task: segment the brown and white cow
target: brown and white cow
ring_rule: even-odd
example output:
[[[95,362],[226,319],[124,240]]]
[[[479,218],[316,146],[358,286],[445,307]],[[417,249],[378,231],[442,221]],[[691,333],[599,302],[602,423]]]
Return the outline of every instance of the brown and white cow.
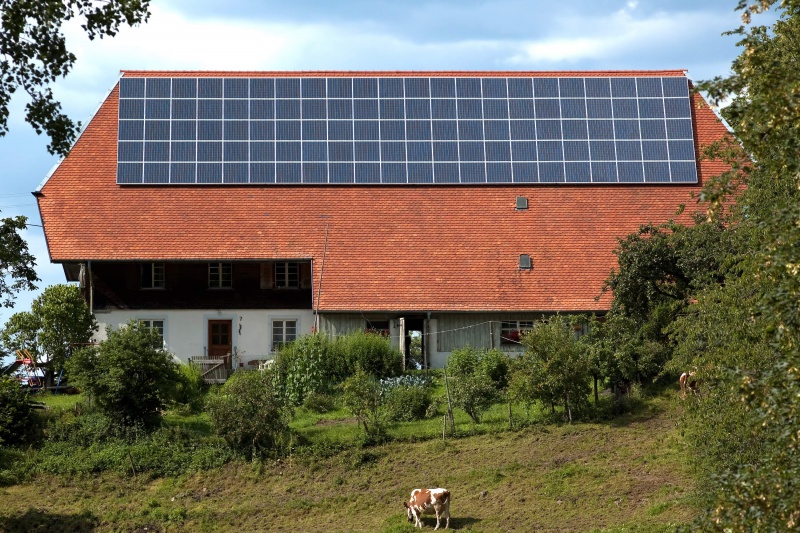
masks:
[[[443,488],[435,488],[431,489],[412,489],[409,500],[402,503],[406,509],[409,522],[414,522],[416,527],[422,528],[421,514],[435,514],[437,520],[435,530],[439,528],[440,524],[440,519],[443,515],[446,519],[445,529],[449,528],[450,511],[449,513],[450,501],[450,492]]]

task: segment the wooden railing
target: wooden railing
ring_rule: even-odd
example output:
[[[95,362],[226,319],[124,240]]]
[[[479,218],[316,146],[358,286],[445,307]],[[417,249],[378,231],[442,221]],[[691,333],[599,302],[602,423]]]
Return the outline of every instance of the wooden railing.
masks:
[[[200,366],[203,379],[207,383],[224,383],[232,373],[229,356],[211,357],[190,357],[189,361]]]

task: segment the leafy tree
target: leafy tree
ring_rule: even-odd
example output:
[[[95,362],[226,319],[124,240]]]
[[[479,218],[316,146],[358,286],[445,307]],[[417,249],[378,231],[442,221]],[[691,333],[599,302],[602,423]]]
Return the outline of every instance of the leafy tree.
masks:
[[[452,378],[450,387],[453,405],[465,411],[470,417],[474,423],[479,423],[484,412],[501,399],[508,382],[507,374],[508,366],[505,354],[497,350],[482,351],[469,347],[452,351],[447,362],[448,378]]]
[[[746,153],[752,156],[752,165],[719,177],[705,192],[706,197],[720,204],[733,191],[741,191],[734,208],[737,236],[751,247],[738,265],[737,280],[732,272],[721,286],[698,294],[696,310],[675,323],[674,338],[680,338],[677,354],[685,361],[693,358],[707,379],[699,410],[690,410],[688,433],[704,469],[716,473],[703,492],[708,495],[702,529],[718,531],[784,531],[798,527],[800,516],[796,493],[796,481],[800,475],[800,417],[797,400],[800,395],[800,313],[796,304],[800,295],[800,228],[796,222],[800,217],[800,107],[797,96],[800,90],[800,0],[766,0],[750,5],[744,0],[736,7],[742,11],[743,25],[729,33],[740,36],[741,55],[733,62],[731,75],[699,84],[715,103],[731,99],[723,113]],[[752,24],[751,15],[777,6],[778,20],[770,27]]]
[[[573,412],[578,413],[587,408],[590,389],[590,374],[589,360],[582,345],[575,339],[571,322],[558,314],[545,322],[539,322],[521,338],[526,351],[514,369],[524,375],[524,381],[530,389],[525,392],[525,398],[541,401],[545,405],[563,405],[569,421],[573,419]]]
[[[30,254],[27,244],[18,232],[27,228],[27,218],[23,216],[0,219],[0,298],[4,307],[12,307],[15,294],[22,290],[36,290],[35,282],[40,281],[34,269],[35,265],[35,258]],[[2,109],[0,105],[0,119],[2,119]]]
[[[378,380],[373,376],[359,368],[356,372],[341,384],[343,405],[357,418],[358,423],[364,430],[367,439],[376,439],[383,435],[387,416],[383,401],[382,389]]]
[[[47,287],[40,296],[33,301],[30,312],[19,312],[11,316],[0,333],[0,341],[10,351],[26,349],[36,358],[37,362],[46,364],[47,381],[63,368],[71,349],[89,343],[93,334],[98,328],[95,320],[82,296],[79,287],[72,285],[60,284]]]
[[[9,104],[12,94],[20,89],[28,94],[31,100],[26,106],[26,119],[40,135],[44,131],[50,138],[49,153],[65,155],[75,140],[80,127],[61,112],[61,105],[54,97],[50,86],[58,79],[67,75],[76,61],[76,56],[67,50],[62,24],[75,18],[82,22],[81,26],[90,39],[115,35],[123,24],[132,26],[146,21],[149,16],[149,0],[109,0],[102,2],[87,0],[0,0],[0,97],[0,137],[8,131]]]
[[[230,447],[250,459],[254,457],[263,458],[282,455],[286,448],[287,439],[292,411],[281,398],[274,385],[273,377],[267,372],[252,372],[238,372],[231,376],[216,394],[209,399],[208,408],[216,433],[224,438]]]
[[[181,379],[178,367],[171,354],[165,351],[160,336],[154,331],[141,325],[134,320],[116,330],[107,328],[107,339],[96,346],[76,351],[67,363],[70,374],[74,380],[92,400],[100,412],[122,427],[141,427],[151,430],[161,422],[161,411],[175,398],[176,388]]]

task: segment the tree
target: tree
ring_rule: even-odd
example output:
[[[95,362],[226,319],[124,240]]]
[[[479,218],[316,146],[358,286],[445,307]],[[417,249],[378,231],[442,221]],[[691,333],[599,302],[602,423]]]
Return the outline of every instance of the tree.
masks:
[[[0,219],[0,298],[4,307],[12,307],[15,294],[22,290],[36,290],[35,282],[40,281],[34,269],[35,265],[35,259],[28,250],[27,244],[18,232],[27,228],[27,218],[23,216]],[[2,117],[2,110],[0,106],[0,117]],[[0,102],[2,97],[0,92]]]
[[[358,367],[355,373],[344,381],[341,385],[343,404],[356,418],[359,425],[363,427],[365,433],[365,437],[369,440],[379,439],[384,433],[385,425],[388,415],[384,406],[381,386],[377,378]]]
[[[102,2],[87,0],[0,0],[0,137],[8,131],[9,104],[13,93],[20,89],[28,94],[31,100],[26,106],[26,119],[39,134],[45,133],[51,138],[47,150],[53,154],[66,155],[76,138],[80,125],[73,122],[61,111],[61,105],[52,94],[51,84],[68,74],[76,61],[76,56],[67,50],[62,24],[75,18],[81,21],[81,26],[90,39],[114,36],[123,24],[132,26],[146,21],[149,16],[149,0],[109,0]]]
[[[506,355],[498,350],[482,351],[469,347],[452,351],[447,362],[448,378],[452,378],[451,385],[451,392],[453,405],[465,411],[470,417],[474,423],[479,423],[483,413],[501,398],[508,381],[508,367]]]
[[[589,361],[584,349],[575,338],[571,322],[558,314],[545,322],[539,322],[522,337],[522,343],[525,348],[525,353],[516,368],[528,378],[524,381],[531,387],[526,396],[552,406],[559,404],[563,406],[569,422],[573,420],[573,412],[577,413],[587,408],[591,379]]]
[[[708,531],[785,531],[799,527],[800,519],[795,483],[800,475],[800,414],[797,399],[800,395],[800,318],[797,303],[800,296],[800,228],[796,222],[800,217],[800,104],[797,97],[800,90],[800,0],[783,0],[777,8],[778,20],[770,27],[752,24],[751,16],[776,6],[775,0],[764,0],[751,5],[741,0],[736,8],[742,11],[743,25],[728,33],[739,36],[742,53],[732,64],[732,75],[698,84],[715,104],[731,100],[722,112],[752,164],[732,166],[734,170],[713,181],[703,195],[719,205],[733,191],[738,191],[731,230],[748,248],[721,285],[698,292],[696,303],[671,328],[680,364],[695,363],[705,384],[697,406],[688,409],[687,433],[702,474],[714,472],[701,486],[706,511],[699,528]],[[711,147],[723,153],[729,147]]]
[[[100,412],[121,427],[141,427],[147,429],[155,428],[161,422],[161,412],[174,398],[181,376],[172,355],[163,349],[163,343],[158,333],[134,321],[116,330],[107,328],[107,339],[95,347],[89,347],[76,351],[68,362],[68,369],[72,378],[92,400]]]
[[[98,327],[82,296],[79,287],[72,285],[60,284],[47,287],[40,296],[33,301],[30,312],[19,312],[11,316],[0,333],[0,340],[5,348],[10,351],[26,349],[35,357],[38,363],[43,363],[49,378],[63,369],[71,349],[87,344]]]

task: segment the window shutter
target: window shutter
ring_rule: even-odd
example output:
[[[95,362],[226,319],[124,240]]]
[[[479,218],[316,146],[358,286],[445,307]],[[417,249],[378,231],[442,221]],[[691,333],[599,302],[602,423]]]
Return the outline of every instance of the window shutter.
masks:
[[[300,263],[299,266],[300,288],[312,288],[311,271],[311,263]]]
[[[270,263],[260,263],[260,289],[274,289],[274,265]]]

